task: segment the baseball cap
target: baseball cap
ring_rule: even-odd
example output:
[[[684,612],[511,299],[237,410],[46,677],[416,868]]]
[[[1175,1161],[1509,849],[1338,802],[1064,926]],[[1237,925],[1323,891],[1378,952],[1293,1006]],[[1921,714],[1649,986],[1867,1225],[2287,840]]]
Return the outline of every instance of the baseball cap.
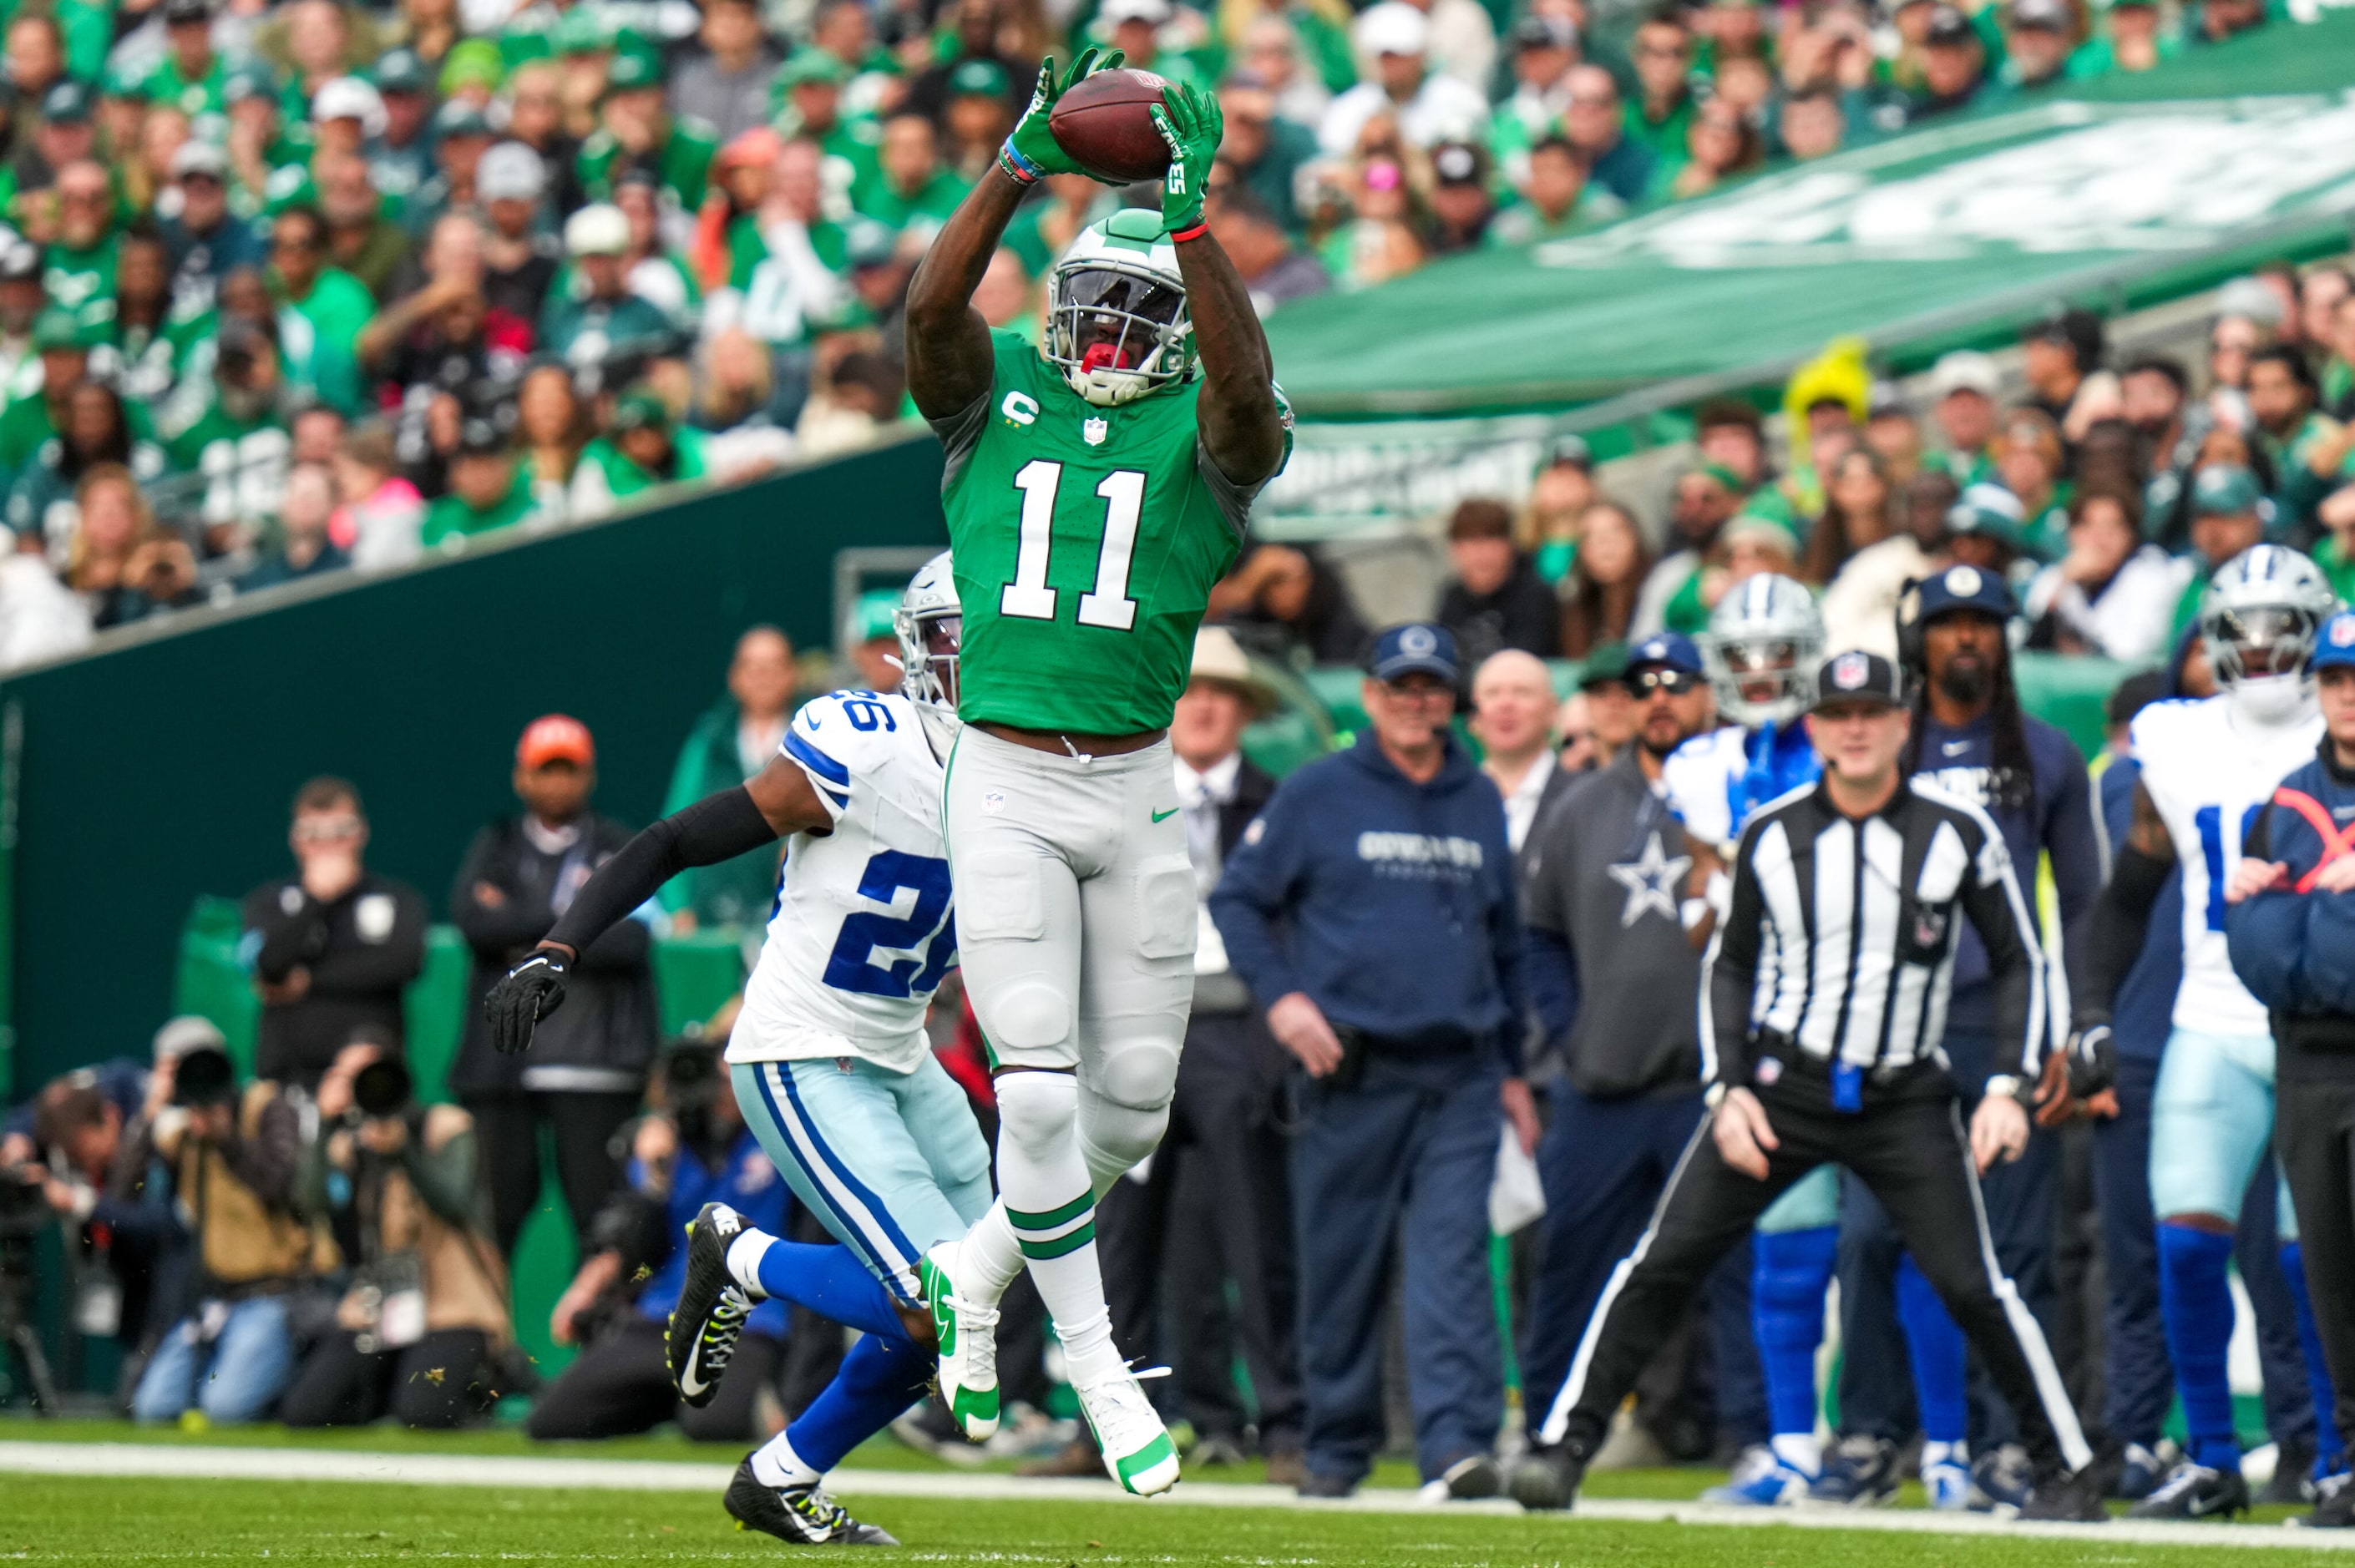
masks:
[[[1515,49],[1556,48],[1575,48],[1580,41],[1576,26],[1566,18],[1532,15],[1523,16],[1511,30],[1510,40]]]
[[[975,58],[961,61],[950,73],[947,83],[951,95],[1003,98],[1008,90],[1007,73],[995,60]]]
[[[100,95],[105,99],[149,101],[154,97],[146,71],[136,67],[128,69],[110,64],[101,73],[99,84]]]
[[[508,450],[507,442],[497,425],[489,419],[474,418],[465,420],[461,427],[458,451],[460,456],[503,456]]]
[[[382,133],[387,120],[381,96],[372,84],[356,77],[345,76],[323,83],[313,97],[310,118],[320,125],[337,119],[358,119],[365,133],[371,136]]]
[[[1872,383],[1868,398],[1868,418],[1911,417],[1911,406],[1901,387],[1891,381],[1881,380]]]
[[[89,88],[75,79],[59,79],[47,90],[40,102],[41,119],[53,123],[80,123],[90,121],[93,111],[92,96]]]
[[[1373,56],[1388,55],[1416,56],[1426,52],[1430,25],[1424,13],[1402,0],[1381,0],[1359,15],[1353,32],[1353,41],[1359,53]]]
[[[544,191],[546,181],[545,166],[538,154],[519,142],[499,143],[485,151],[478,165],[476,176],[477,192],[484,201],[512,199],[536,200]]]
[[[233,104],[253,98],[275,101],[277,93],[276,84],[266,65],[250,64],[246,67],[232,69],[225,76],[222,86],[222,95],[225,104]]]
[[[1465,143],[1447,143],[1435,147],[1431,154],[1433,166],[1438,184],[1443,186],[1479,186],[1486,183],[1482,155],[1476,147]]]
[[[628,219],[619,207],[608,203],[592,203],[573,213],[565,225],[564,237],[567,251],[575,257],[597,255],[621,256],[627,252],[630,238]]]
[[[2014,0],[2009,20],[2013,27],[2067,33],[2073,27],[2073,19],[2063,0]]]
[[[522,768],[533,770],[560,760],[584,768],[594,764],[594,747],[590,730],[577,719],[560,713],[551,713],[534,720],[524,731],[517,745],[517,762]]]
[[[1460,677],[1455,641],[1446,628],[1436,623],[1417,621],[1391,627],[1378,636],[1365,668],[1378,682],[1391,683],[1416,673],[1431,674],[1453,687]]]
[[[616,53],[608,69],[607,84],[609,91],[630,91],[661,87],[661,73],[657,62],[649,55],[637,50],[624,50]]]
[[[813,47],[800,49],[788,58],[780,69],[777,79],[782,87],[788,88],[812,83],[839,85],[847,81],[851,74],[848,67],[828,50]]]
[[[212,16],[210,0],[167,0],[163,8],[164,18],[167,25],[210,21]]]
[[[1756,513],[1742,513],[1729,521],[1721,533],[1721,541],[1729,545],[1742,537],[1775,548],[1789,561],[1796,561],[1800,547],[1797,535],[1790,525],[1779,519]]]
[[[1817,710],[1831,705],[1874,704],[1887,707],[1903,706],[1907,696],[1902,673],[1889,660],[1865,650],[1853,650],[1835,655],[1821,666],[1817,678],[1817,694],[1813,707]]]
[[[496,89],[505,78],[506,65],[496,45],[485,38],[464,38],[452,47],[443,60],[438,81],[438,88],[445,96],[469,85]]]
[[[1105,0],[1099,9],[1099,16],[1105,23],[1114,25],[1125,21],[1142,21],[1158,25],[1167,22],[1174,14],[1169,0]]]
[[[1575,434],[1565,434],[1554,438],[1547,444],[1542,467],[1571,466],[1591,473],[1595,463],[1590,444],[1584,437]]]
[[[845,238],[846,262],[853,270],[883,265],[892,260],[897,251],[898,236],[889,226],[875,220],[859,218],[849,224]]]
[[[210,1019],[196,1014],[179,1014],[166,1021],[152,1038],[152,1059],[158,1062],[178,1057],[191,1051],[201,1049],[223,1050],[226,1044],[225,1034]]]
[[[612,418],[612,428],[616,432],[645,429],[666,429],[671,424],[671,414],[667,404],[651,387],[637,386],[625,390],[617,400]]]
[[[175,180],[193,175],[208,175],[216,179],[225,179],[229,167],[227,154],[221,147],[208,141],[193,138],[183,143],[174,154],[169,168]]]
[[[2319,629],[2310,663],[2313,670],[2335,667],[2355,667],[2355,610],[2342,609],[2329,617]]]
[[[1676,670],[1697,676],[1706,674],[1705,663],[1696,643],[1688,635],[1673,632],[1660,632],[1646,638],[1625,652],[1621,674],[1623,678],[1643,668],[1659,667]]]
[[[39,249],[29,243],[20,240],[12,240],[0,248],[0,281],[25,281],[39,279],[43,270],[43,260]]]
[[[458,136],[487,136],[492,133],[490,125],[478,106],[459,98],[443,104],[434,117],[433,124],[436,133],[443,138]]]
[[[1965,565],[1955,565],[1922,581],[1918,589],[1918,623],[1925,625],[1936,616],[1955,612],[1980,613],[1999,620],[2008,620],[2018,611],[2015,599],[2008,585],[2000,576]]]
[[[564,10],[550,31],[552,47],[559,55],[574,56],[596,52],[613,46],[613,36],[599,16],[602,7],[577,5]]]
[[[2194,479],[2192,500],[2195,515],[2230,515],[2255,511],[2262,493],[2256,480],[2249,469],[2241,464],[2211,464],[2199,470]]]
[[[388,51],[377,62],[371,74],[378,92],[422,92],[428,90],[429,78],[422,59],[416,50],[401,46]]]
[[[1972,391],[1992,400],[1999,394],[2001,377],[1994,360],[1987,354],[1972,350],[1955,350],[1942,356],[1934,365],[1929,376],[1929,395],[1933,402],[1939,401],[1957,391]]]
[[[1938,4],[1929,20],[1924,37],[1925,44],[1932,47],[1956,45],[1969,41],[1975,35],[1968,19],[1962,11],[1951,5]]]
[[[2254,277],[2243,276],[2229,280],[2220,287],[2215,300],[2214,313],[2219,317],[2237,317],[2272,327],[2280,326],[2285,311],[2280,297],[2270,288]]]
[[[1601,688],[1617,686],[1622,683],[1628,665],[1627,648],[1624,642],[1603,643],[1591,649],[1578,671],[1577,686],[1581,692],[1590,692]]]
[[[1968,486],[1946,515],[1947,529],[1953,534],[1975,534],[1991,536],[2017,550],[2025,516],[2018,499],[1998,484],[1980,483]]]

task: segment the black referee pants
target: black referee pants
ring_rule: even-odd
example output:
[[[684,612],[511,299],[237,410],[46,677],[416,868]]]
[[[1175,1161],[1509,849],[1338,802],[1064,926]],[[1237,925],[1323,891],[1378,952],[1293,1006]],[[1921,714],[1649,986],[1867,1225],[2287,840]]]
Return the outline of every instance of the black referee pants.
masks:
[[[1764,1181],[1738,1172],[1722,1161],[1705,1118],[1659,1201],[1648,1228],[1607,1286],[1542,1434],[1549,1442],[1570,1438],[1591,1452],[1599,1446],[1613,1414],[1720,1258],[1736,1245],[1775,1198],[1817,1166],[1837,1160],[1867,1184],[1891,1217],[1922,1273],[1939,1295],[2014,1412],[2038,1478],[2062,1474],[2091,1457],[2040,1329],[1998,1266],[1951,1080],[1934,1065],[1905,1069],[1891,1085],[1868,1087],[1862,1110],[1848,1114],[1831,1106],[1828,1073],[1818,1064],[1802,1062],[1758,1094],[1778,1141]]]
[[[2342,1436],[2355,1431],[2355,1081],[2293,1079],[2282,1082],[2276,1098],[2274,1145],[2296,1213],[2306,1281],[2317,1332],[2333,1387],[2336,1421]]]

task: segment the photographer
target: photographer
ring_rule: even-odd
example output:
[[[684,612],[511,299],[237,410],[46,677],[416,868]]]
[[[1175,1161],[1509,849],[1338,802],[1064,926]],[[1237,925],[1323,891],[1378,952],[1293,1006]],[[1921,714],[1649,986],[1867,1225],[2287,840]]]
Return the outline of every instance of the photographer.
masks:
[[[268,882],[247,895],[241,910],[242,951],[250,955],[257,991],[264,1003],[255,1062],[260,1076],[311,1090],[357,1030],[376,1026],[396,1044],[403,1039],[402,990],[423,968],[427,906],[413,887],[368,872],[362,863],[369,829],[357,789],[344,779],[322,777],[304,784],[294,800],[289,843],[300,868],[296,875]]]
[[[127,1353],[139,1351],[154,1328],[181,1315],[187,1239],[172,1212],[168,1184],[142,1152],[147,1128],[170,1102],[176,1058],[185,1051],[221,1044],[219,1031],[201,1017],[170,1020],[156,1035],[153,1068],[133,1058],[114,1059],[62,1075],[10,1116],[0,1139],[0,1212],[9,1222],[51,1213],[72,1233],[75,1329],[86,1335],[113,1334]]]
[[[677,1414],[682,1432],[693,1441],[741,1442],[755,1436],[755,1399],[775,1386],[787,1319],[783,1299],[764,1299],[749,1316],[728,1377],[708,1406],[681,1407],[666,1359],[665,1327],[684,1282],[687,1249],[677,1242],[705,1202],[724,1202],[742,1215],[747,1224],[773,1234],[785,1232],[791,1204],[787,1186],[744,1124],[716,1045],[684,1041],[664,1059],[659,1083],[663,1107],[637,1124],[622,1188],[591,1227],[595,1247],[552,1312],[551,1334],[561,1344],[589,1340],[580,1357],[536,1398],[526,1430],[539,1440],[601,1438],[643,1432]],[[633,1301],[627,1298],[631,1280],[653,1270]]]
[[[507,1278],[480,1215],[473,1118],[455,1106],[419,1107],[407,1065],[374,1042],[347,1045],[319,1085],[320,1130],[305,1162],[301,1189],[305,1210],[330,1219],[349,1237],[355,1280],[336,1308],[333,1328],[309,1353],[282,1402],[281,1418],[290,1427],[366,1425],[389,1410],[403,1425],[452,1428],[485,1413],[496,1399],[496,1356],[508,1337]]]
[[[264,1415],[291,1379],[295,1357],[286,1303],[293,1286],[314,1274],[318,1238],[295,1208],[296,1181],[302,1155],[299,1113],[272,1083],[257,1081],[240,1092],[229,1056],[216,1048],[200,1048],[178,1058],[169,1103],[133,1145],[136,1162],[161,1160],[172,1172],[178,1219],[194,1235],[195,1271],[188,1310],[164,1334],[133,1395],[133,1414],[143,1423],[172,1422],[195,1406],[215,1424],[249,1423]]]

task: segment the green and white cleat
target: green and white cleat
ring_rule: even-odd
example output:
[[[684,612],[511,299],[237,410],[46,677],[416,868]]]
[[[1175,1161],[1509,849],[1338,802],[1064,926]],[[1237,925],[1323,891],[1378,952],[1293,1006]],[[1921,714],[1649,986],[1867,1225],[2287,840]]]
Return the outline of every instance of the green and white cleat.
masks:
[[[1135,1374],[1124,1370],[1114,1376],[1074,1390],[1083,1414],[1094,1434],[1107,1471],[1126,1491],[1148,1497],[1170,1489],[1181,1477],[1176,1447]]]
[[[995,1331],[1000,1313],[961,1297],[956,1286],[956,1271],[962,1260],[960,1242],[942,1242],[919,1261],[919,1281],[938,1337],[938,1378],[941,1395],[961,1433],[972,1443],[985,1443],[997,1432],[1000,1419],[1000,1397],[996,1364]]]

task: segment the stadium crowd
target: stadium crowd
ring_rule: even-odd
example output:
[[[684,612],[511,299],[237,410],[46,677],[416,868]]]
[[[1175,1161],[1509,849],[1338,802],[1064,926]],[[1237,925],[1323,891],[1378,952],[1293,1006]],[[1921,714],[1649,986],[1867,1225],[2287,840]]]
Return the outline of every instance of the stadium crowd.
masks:
[[[1644,205],[1688,198],[1779,158],[1806,159],[2051,81],[2138,69],[2270,20],[2258,0],[2085,6],[2072,0],[1767,8],[1737,0],[1599,17],[1581,0],[1183,5],[1165,0],[676,5],[421,0],[379,8],[314,0],[75,4],[12,16],[0,53],[0,489],[14,549],[0,570],[0,668],[69,652],[109,626],[348,567],[380,570],[471,535],[592,519],[658,482],[729,480],[856,443],[905,417],[899,317],[913,262],[1013,122],[1041,53],[1095,42],[1176,79],[1215,85],[1227,122],[1211,221],[1265,311],[1328,288],[1369,286],[1451,250],[1559,236]],[[994,323],[1037,331],[1047,269],[1081,227],[1122,197],[1082,176],[1050,180],[1012,229],[975,302]]]

